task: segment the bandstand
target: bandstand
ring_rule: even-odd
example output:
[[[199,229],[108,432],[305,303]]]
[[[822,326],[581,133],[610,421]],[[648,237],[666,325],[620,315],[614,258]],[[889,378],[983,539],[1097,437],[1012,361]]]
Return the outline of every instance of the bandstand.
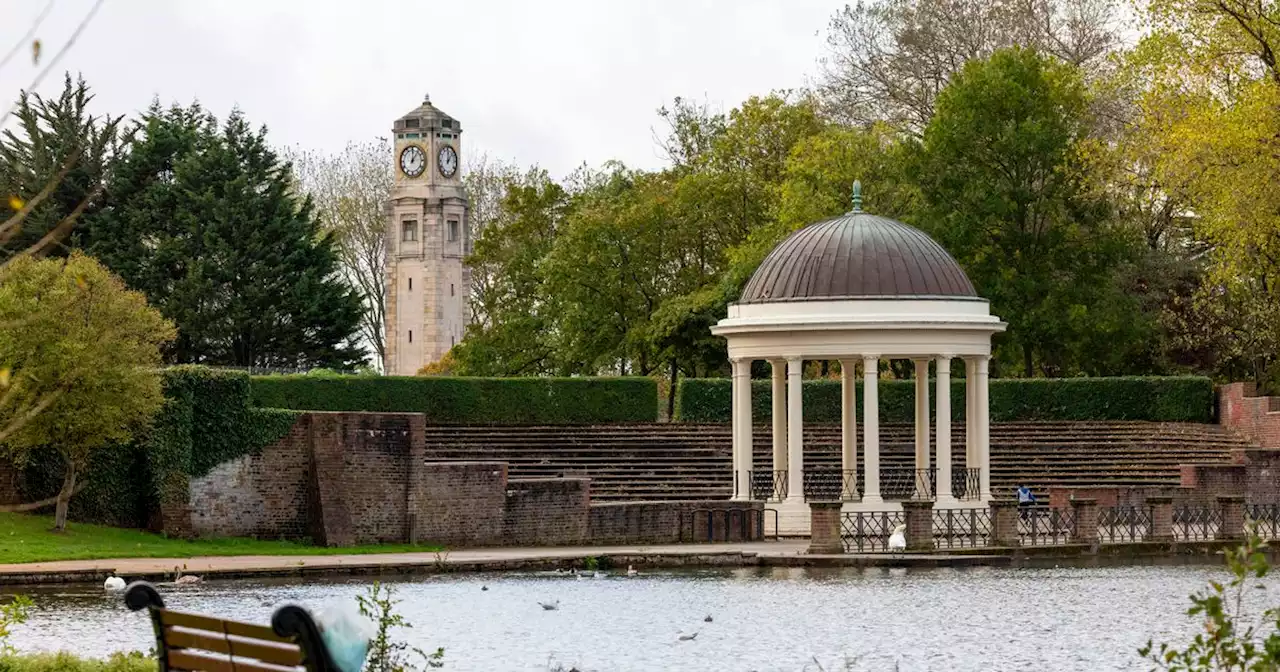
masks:
[[[990,499],[988,374],[992,335],[1005,329],[951,255],[928,235],[908,225],[861,211],[860,185],[854,184],[853,209],[845,215],[812,224],[790,235],[770,253],[712,333],[725,338],[732,367],[732,434],[735,499],[765,499],[778,513],[778,531],[784,534],[808,534],[809,524],[808,500],[842,500],[846,511],[880,511],[900,509],[902,499],[932,499],[936,508],[984,507]],[[831,469],[806,471],[803,441],[802,371],[805,360],[839,360],[842,379],[841,469],[838,474]],[[878,393],[880,360],[911,359],[915,366],[915,465],[908,479],[895,472],[889,489],[881,471]],[[772,464],[765,470],[754,465],[750,372],[754,360],[767,360],[772,368]],[[951,368],[954,358],[964,359],[965,434],[963,467],[953,469],[951,416]],[[858,471],[855,371],[860,361],[863,379],[862,472]],[[934,362],[936,452],[930,454],[929,363]]]

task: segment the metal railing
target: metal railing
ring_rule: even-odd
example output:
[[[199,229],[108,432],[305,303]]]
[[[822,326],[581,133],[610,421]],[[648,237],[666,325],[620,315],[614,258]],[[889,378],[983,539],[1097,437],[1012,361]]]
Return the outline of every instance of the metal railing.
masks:
[[[980,489],[981,468],[964,468],[953,470],[952,487],[953,495],[959,500],[979,500],[981,496]]]
[[[934,546],[939,549],[948,548],[971,548],[991,545],[993,524],[990,508],[969,508],[967,509],[941,509],[933,511],[932,522]]]
[[[916,469],[889,469],[880,471],[880,487],[882,499],[897,501],[914,499],[917,481]]]
[[[857,501],[860,497],[860,490],[856,471],[830,468],[816,468],[803,471],[803,493],[806,501]]]
[[[845,552],[882,552],[888,550],[888,540],[895,527],[906,522],[904,515],[901,511],[880,511],[876,512],[850,512],[841,514],[841,535]]]
[[[1217,536],[1221,526],[1222,516],[1221,511],[1214,508],[1204,507],[1183,506],[1174,508],[1172,519],[1172,531],[1175,539],[1181,541],[1195,541],[1212,540]]]
[[[1069,543],[1075,532],[1075,516],[1073,510],[1036,506],[1020,507],[1018,514],[1018,529],[1021,545],[1028,546],[1057,545]]]
[[[1265,539],[1275,539],[1280,538],[1280,505],[1255,505],[1245,506],[1245,516],[1246,524],[1252,524],[1256,533]]]
[[[758,501],[780,502],[787,498],[789,489],[788,470],[775,470],[773,471],[749,471],[748,476],[750,483],[750,499]]]
[[[1098,540],[1106,543],[1118,543],[1143,541],[1151,535],[1153,513],[1151,507],[1117,506],[1115,507],[1103,507],[1098,510]]]
[[[777,538],[778,524],[778,515],[776,510],[740,507],[728,508],[702,508],[681,512],[679,538],[681,543],[694,542],[738,541],[756,539]],[[765,518],[771,515],[773,520],[772,534],[766,537]],[[699,529],[699,522],[706,524]]]

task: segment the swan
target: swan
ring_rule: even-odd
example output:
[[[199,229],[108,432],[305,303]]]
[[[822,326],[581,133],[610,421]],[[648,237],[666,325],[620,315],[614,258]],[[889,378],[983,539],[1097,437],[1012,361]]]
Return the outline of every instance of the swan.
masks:
[[[104,589],[110,591],[120,591],[126,589],[126,584],[123,579],[117,576],[109,576],[104,582]]]
[[[906,550],[906,545],[905,532],[906,528],[905,524],[899,524],[894,529],[888,541],[888,550],[899,552]]]
[[[632,565],[628,565],[627,572],[627,576],[637,576],[638,572]]]
[[[544,611],[545,610],[549,611],[558,609],[559,601],[558,599],[553,603],[548,603],[538,602]]]
[[[592,576],[593,579],[599,579],[604,578],[604,574],[598,571],[595,571]]]
[[[694,632],[691,634],[678,634],[678,641],[692,641],[698,636],[699,632]]]
[[[175,580],[175,584],[183,585],[200,583],[202,580],[200,577],[192,575],[181,575]]]

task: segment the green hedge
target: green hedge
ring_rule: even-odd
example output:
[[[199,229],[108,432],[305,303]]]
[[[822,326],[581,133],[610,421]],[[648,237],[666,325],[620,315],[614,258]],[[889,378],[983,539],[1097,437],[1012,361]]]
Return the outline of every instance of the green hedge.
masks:
[[[427,422],[441,424],[573,424],[651,422],[657,420],[658,398],[656,381],[640,377],[544,378],[493,378],[330,376],[254,376],[252,384],[253,400],[258,406],[319,411],[409,412],[426,414]]]
[[[251,407],[249,374],[194,366],[178,366],[164,370],[162,383],[166,402],[149,427],[128,444],[96,451],[84,476],[88,485],[72,499],[69,514],[73,520],[127,527],[153,527],[161,496],[175,486],[181,487],[188,477],[204,475],[216,465],[258,450],[286,435],[299,415],[297,411]],[[27,502],[55,495],[61,485],[62,460],[53,449],[36,451],[24,470],[23,497]]]
[[[1131,420],[1209,422],[1212,417],[1214,394],[1212,381],[1204,376],[1046,379],[994,379],[990,381],[990,414],[993,422],[1027,420]],[[684,379],[678,387],[676,419],[683,422],[729,422],[731,417],[731,383],[729,379]],[[828,423],[841,421],[841,383],[834,380],[810,380],[803,384],[804,417],[807,422]],[[877,384],[881,422],[911,422],[914,416],[914,380],[882,380]],[[771,420],[771,380],[753,380],[752,385],[753,418],[757,423]],[[951,402],[953,420],[964,420],[965,384],[963,378],[952,381]],[[857,418],[862,419],[862,385],[857,384]],[[937,389],[930,380],[930,395]]]

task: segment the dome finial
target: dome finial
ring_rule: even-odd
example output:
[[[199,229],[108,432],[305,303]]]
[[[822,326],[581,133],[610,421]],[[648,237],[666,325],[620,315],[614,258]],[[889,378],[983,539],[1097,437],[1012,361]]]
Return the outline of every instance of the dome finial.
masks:
[[[853,208],[852,212],[856,213],[861,211],[862,196],[861,191],[861,184],[859,180],[855,180],[853,184],[852,199]]]

